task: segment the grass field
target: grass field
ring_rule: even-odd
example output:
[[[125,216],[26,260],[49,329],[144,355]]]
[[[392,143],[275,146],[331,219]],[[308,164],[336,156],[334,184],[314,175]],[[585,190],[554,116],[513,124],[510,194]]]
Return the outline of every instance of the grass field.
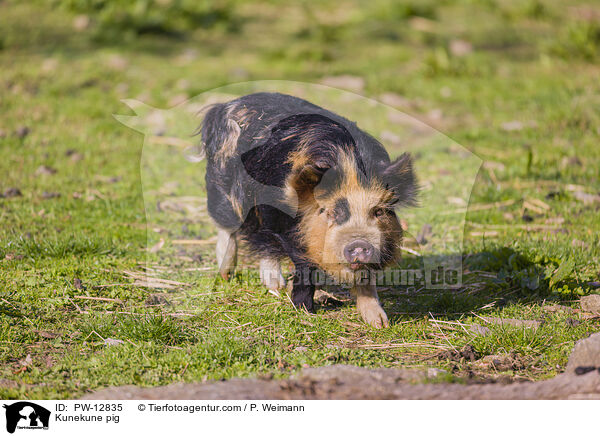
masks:
[[[580,310],[579,297],[599,292],[600,254],[600,4],[552,1],[448,0],[442,2],[342,1],[287,3],[273,0],[228,2],[216,25],[174,35],[110,33],[72,9],[48,7],[51,2],[0,1],[0,346],[0,398],[73,398],[105,386],[128,384],[145,386],[249,376],[286,377],[304,367],[338,363],[378,367],[433,367],[443,369],[432,381],[540,380],[562,372],[574,342],[600,329],[600,319]],[[426,131],[470,150],[484,162],[475,180],[464,227],[453,227],[463,238],[464,285],[458,290],[444,291],[405,286],[385,288],[380,296],[392,323],[388,330],[374,330],[361,322],[353,304],[342,296],[326,299],[313,316],[294,309],[285,295],[275,296],[262,288],[256,271],[248,267],[228,284],[213,277],[212,231],[200,200],[181,211],[181,196],[194,194],[194,177],[201,181],[202,163],[169,186],[174,169],[153,180],[142,156],[168,156],[172,146],[152,141],[115,120],[113,114],[134,115],[120,99],[135,99],[164,110],[228,83],[274,80],[332,84],[393,107],[434,128]],[[392,141],[393,116],[380,123],[370,110],[339,100],[330,103],[378,136]],[[423,224],[431,224],[432,254],[446,252],[447,220],[428,221],[416,211],[407,213],[410,234],[419,235]],[[421,182],[435,187],[435,177],[454,164],[440,158],[423,167]],[[162,215],[147,201],[158,193],[175,204]],[[199,245],[176,245],[180,239],[209,241]],[[496,318],[522,319],[533,323],[499,323]],[[418,256],[406,255],[406,267],[420,262]],[[455,199],[448,207],[465,206]]]

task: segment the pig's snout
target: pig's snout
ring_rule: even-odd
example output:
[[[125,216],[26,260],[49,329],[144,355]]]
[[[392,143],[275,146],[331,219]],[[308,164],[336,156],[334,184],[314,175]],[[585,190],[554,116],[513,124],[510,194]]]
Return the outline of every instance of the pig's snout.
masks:
[[[373,246],[366,241],[362,240],[356,240],[347,245],[344,249],[344,256],[351,265],[352,269],[357,269],[366,264],[370,263],[372,259],[375,250]]]

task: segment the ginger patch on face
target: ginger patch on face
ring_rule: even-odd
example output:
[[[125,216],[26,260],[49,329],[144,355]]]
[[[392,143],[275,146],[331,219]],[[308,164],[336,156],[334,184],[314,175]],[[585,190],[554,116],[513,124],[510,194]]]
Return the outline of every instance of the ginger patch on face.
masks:
[[[359,242],[372,248],[373,253],[368,264],[375,266],[383,266],[395,258],[402,234],[400,225],[390,203],[391,194],[376,181],[366,186],[353,176],[353,180],[346,180],[327,194],[315,190],[313,208],[304,215],[300,227],[309,257],[316,263],[331,273],[342,273],[350,271],[348,261],[344,254],[345,248]]]

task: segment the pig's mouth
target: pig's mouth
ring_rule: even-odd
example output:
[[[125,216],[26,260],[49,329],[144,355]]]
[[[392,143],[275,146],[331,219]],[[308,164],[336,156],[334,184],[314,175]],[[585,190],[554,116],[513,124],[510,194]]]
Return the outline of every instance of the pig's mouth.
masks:
[[[353,262],[348,262],[346,263],[346,267],[353,271],[370,270],[380,269],[381,267],[380,263],[376,261],[372,261],[367,263],[358,261],[351,261]]]
[[[349,267],[354,271],[360,270],[361,269],[365,269],[369,268],[369,264],[358,262],[353,262],[349,264]]]

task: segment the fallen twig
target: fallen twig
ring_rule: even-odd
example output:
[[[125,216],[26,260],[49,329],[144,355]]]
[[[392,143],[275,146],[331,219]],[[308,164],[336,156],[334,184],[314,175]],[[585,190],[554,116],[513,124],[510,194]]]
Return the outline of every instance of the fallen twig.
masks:
[[[120,304],[124,304],[123,300],[117,299],[100,297],[80,296],[74,296],[73,298],[79,299],[90,300],[104,301],[111,302],[115,302]]]

